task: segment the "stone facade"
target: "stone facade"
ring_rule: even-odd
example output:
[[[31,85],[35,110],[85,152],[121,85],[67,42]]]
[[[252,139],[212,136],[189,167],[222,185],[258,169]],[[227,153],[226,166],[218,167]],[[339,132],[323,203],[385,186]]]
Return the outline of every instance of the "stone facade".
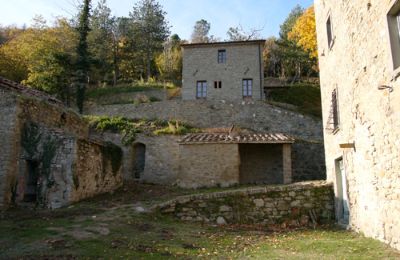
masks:
[[[399,75],[394,69],[398,39],[398,25],[392,24],[396,33],[392,35],[393,41],[391,47],[388,21],[393,20],[389,12],[393,5],[397,5],[393,11],[399,10],[399,2],[394,0],[354,0],[350,1],[316,0],[315,5],[318,40],[323,113],[324,123],[326,123],[325,136],[325,148],[327,172],[327,179],[334,182],[337,201],[337,218],[356,230],[385,242],[400,250],[400,106]],[[333,34],[328,38],[329,26]],[[336,103],[333,98],[336,91]]]
[[[281,224],[284,226],[306,226],[310,224],[325,223],[330,222],[334,217],[334,197],[332,185],[324,182],[308,182],[306,183],[298,183],[289,185],[271,186],[260,188],[252,188],[211,193],[183,196],[156,206],[152,210],[157,210],[164,214],[172,215],[182,220],[222,224]]]
[[[226,187],[239,183],[240,168],[239,170],[240,162],[239,148],[237,144],[203,144],[201,145],[180,145],[180,169],[178,177],[178,185],[185,188],[213,187],[217,186]]]
[[[22,204],[28,202],[32,205],[38,204],[43,207],[56,208],[105,192],[112,191],[122,185],[121,167],[114,163],[122,159],[122,153],[119,147],[99,141],[92,140],[89,135],[89,126],[76,113],[65,108],[58,102],[49,98],[44,94],[0,78],[0,132],[1,136],[0,143],[2,150],[0,154],[0,206],[8,206],[13,203]]]
[[[96,115],[121,116],[134,119],[139,118],[168,120],[177,119],[199,128],[228,128],[234,125],[239,128],[250,129],[256,132],[278,132],[288,134],[296,138],[296,143],[292,145],[292,181],[318,180],[325,179],[325,162],[321,122],[310,117],[299,114],[261,102],[231,102],[195,100],[193,101],[170,100],[172,101],[159,102],[148,104],[142,104],[138,106],[130,105],[115,105],[91,107],[88,113]],[[147,137],[142,141],[146,146],[147,152],[161,153],[156,156],[146,156],[146,158],[153,158],[154,165],[169,165],[176,157],[179,147],[175,140],[171,139],[155,137]],[[164,180],[172,180],[177,173],[175,168],[157,167],[156,172],[163,176],[170,176]],[[145,175],[154,180],[158,176],[148,170]],[[162,154],[169,154],[164,161]],[[174,183],[169,181],[161,183]],[[151,164],[147,162],[146,167]]]
[[[185,100],[192,100],[196,99],[196,87],[198,81],[205,81],[207,84],[206,99],[215,100],[243,100],[243,94],[242,83],[243,79],[252,79],[252,99],[259,100],[263,98],[263,69],[262,54],[265,41],[261,40],[255,41],[233,42],[227,42],[203,44],[189,44],[183,45],[183,69],[182,76],[183,80],[182,97]],[[219,62],[218,57],[220,51],[225,51],[225,55],[224,62]],[[214,82],[218,82],[215,88]],[[218,85],[221,81],[221,87]]]

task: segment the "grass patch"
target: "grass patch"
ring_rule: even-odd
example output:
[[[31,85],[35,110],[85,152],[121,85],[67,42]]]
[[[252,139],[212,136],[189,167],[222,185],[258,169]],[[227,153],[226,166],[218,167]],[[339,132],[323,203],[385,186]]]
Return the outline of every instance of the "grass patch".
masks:
[[[298,107],[299,112],[316,117],[322,119],[321,97],[320,90],[319,86],[315,85],[305,84],[296,84],[287,89],[274,90],[270,92],[270,96],[271,101],[290,104]]]
[[[131,184],[112,194],[105,194],[76,204],[70,207],[58,210],[29,211],[21,209],[17,209],[0,213],[0,259],[55,259],[60,258],[95,259],[99,258],[108,259],[194,259],[198,258],[209,259],[399,259],[400,253],[379,242],[348,231],[340,230],[330,226],[323,226],[313,230],[272,230],[268,227],[257,225],[236,225],[220,227],[195,223],[181,222],[172,217],[155,214],[137,214],[131,206],[139,202],[143,204],[173,196],[179,195],[190,191],[165,186]],[[80,232],[87,232],[90,236],[85,237],[75,236]],[[100,233],[95,230],[106,229],[110,232]]]

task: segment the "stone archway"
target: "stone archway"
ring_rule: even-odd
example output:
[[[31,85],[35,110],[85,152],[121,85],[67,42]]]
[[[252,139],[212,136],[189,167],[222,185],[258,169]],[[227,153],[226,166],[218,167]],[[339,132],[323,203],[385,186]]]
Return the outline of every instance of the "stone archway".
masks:
[[[133,176],[135,179],[139,179],[141,178],[145,168],[146,154],[146,145],[142,143],[135,143],[133,146]]]

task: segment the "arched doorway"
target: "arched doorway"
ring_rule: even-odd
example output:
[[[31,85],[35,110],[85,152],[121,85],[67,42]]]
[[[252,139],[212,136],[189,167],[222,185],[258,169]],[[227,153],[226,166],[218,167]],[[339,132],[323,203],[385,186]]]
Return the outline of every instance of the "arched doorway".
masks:
[[[142,143],[135,143],[133,146],[133,177],[136,179],[140,179],[143,172],[144,172],[145,166],[145,162],[146,146]]]

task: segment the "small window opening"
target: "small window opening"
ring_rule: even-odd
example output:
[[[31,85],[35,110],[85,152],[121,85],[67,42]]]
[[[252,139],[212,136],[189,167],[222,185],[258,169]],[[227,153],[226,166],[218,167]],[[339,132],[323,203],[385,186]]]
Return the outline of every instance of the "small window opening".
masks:
[[[226,63],[226,50],[218,50],[218,63]]]
[[[328,47],[331,48],[332,48],[334,42],[333,37],[333,30],[332,25],[331,16],[329,16],[327,21],[326,24],[327,31]]]
[[[333,131],[334,131],[338,130],[340,123],[339,116],[338,99],[338,92],[336,88],[332,93],[332,102],[331,100],[332,106],[332,113],[333,127]]]
[[[395,70],[399,68],[400,66],[400,2],[398,1],[397,0],[387,15],[389,30],[391,49],[393,64],[393,69]]]
[[[221,90],[222,87],[222,81],[219,81],[218,86]]]
[[[135,179],[140,179],[145,169],[146,153],[146,148],[145,144],[141,143],[137,143],[133,145],[133,161],[134,159],[133,168],[133,175]]]
[[[207,96],[207,82],[205,81],[198,81],[196,87],[196,98],[199,99],[205,99]]]
[[[243,94],[243,98],[251,98],[252,96],[252,92],[253,80],[251,79],[243,79],[242,84]]]

